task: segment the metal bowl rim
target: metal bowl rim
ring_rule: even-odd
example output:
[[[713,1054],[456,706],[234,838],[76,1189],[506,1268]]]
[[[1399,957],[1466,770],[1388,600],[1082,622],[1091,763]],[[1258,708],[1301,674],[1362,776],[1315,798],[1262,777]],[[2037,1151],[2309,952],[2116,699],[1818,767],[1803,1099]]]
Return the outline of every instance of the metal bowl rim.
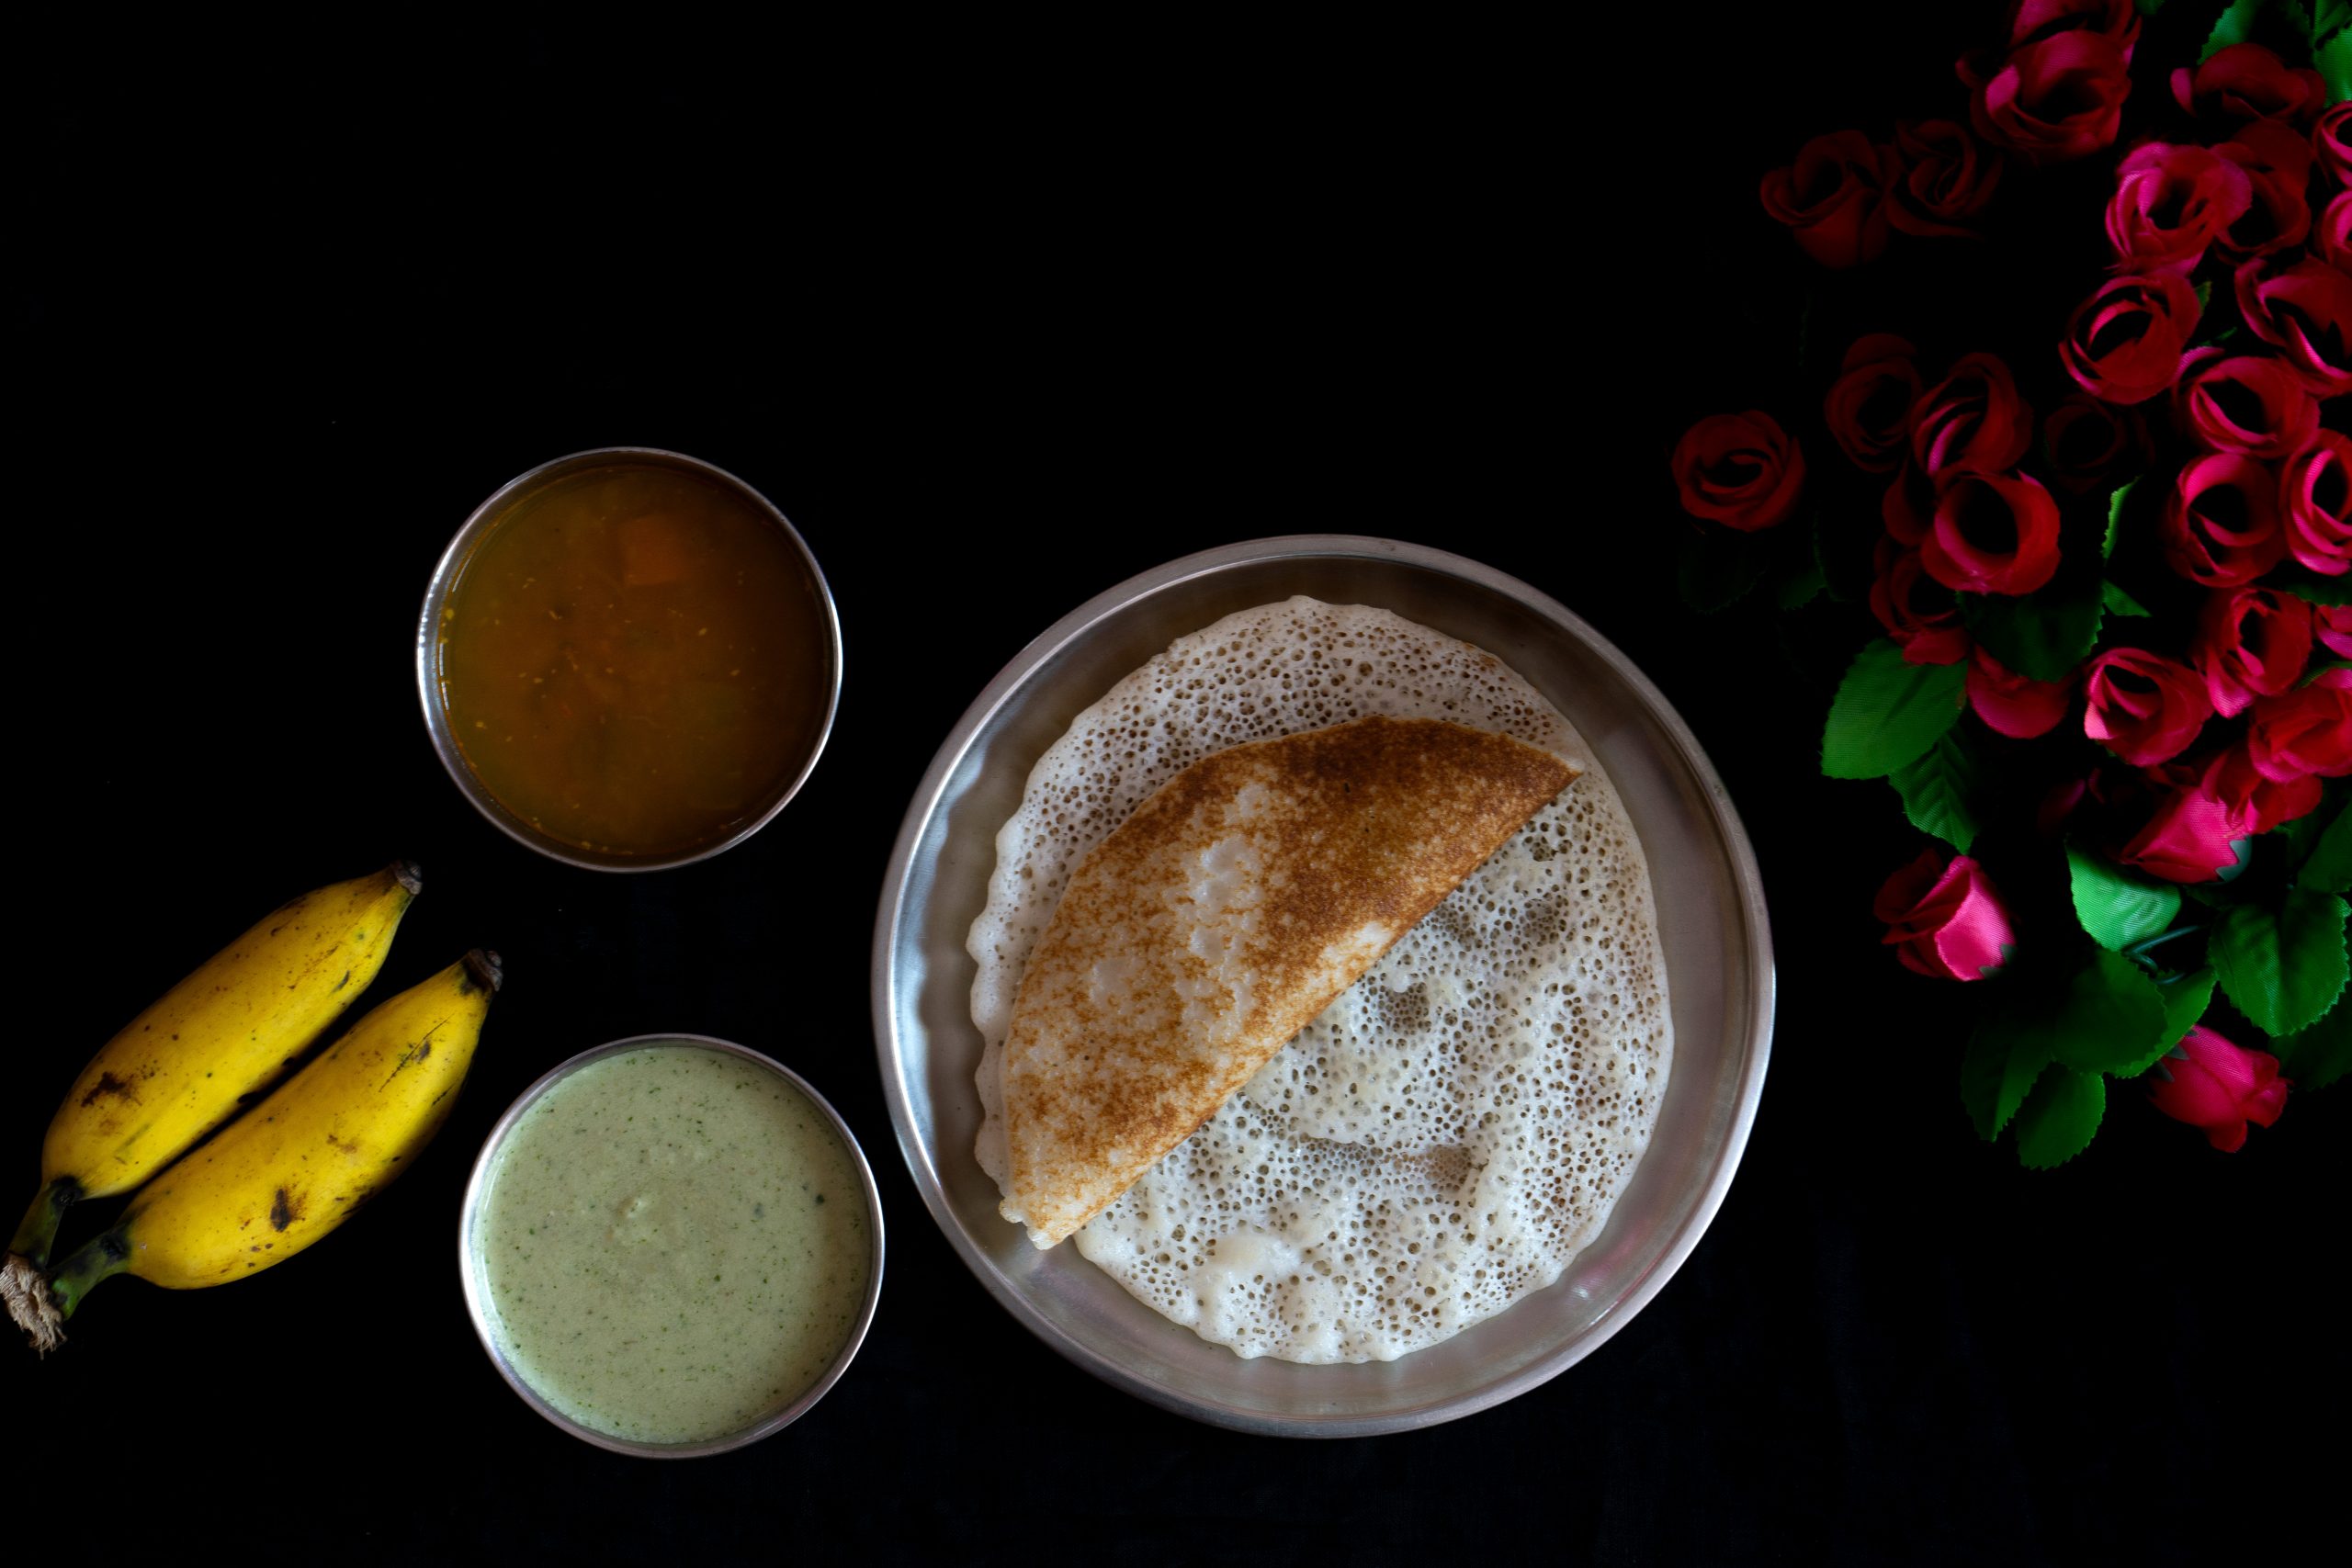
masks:
[[[808,1412],[840,1379],[863,1346],[876,1311],[885,1265],[885,1231],[878,1183],[854,1133],[831,1102],[802,1076],[763,1054],[729,1041],[694,1033],[670,1032],[637,1035],[607,1043],[569,1057],[526,1086],[492,1127],[469,1173],[461,1199],[458,1240],[461,1290],[469,1319],[487,1356],[506,1383],[538,1415],[571,1436],[612,1452],[653,1459],[694,1459],[740,1449],[778,1432]],[[825,1372],[789,1404],[740,1433],[698,1443],[663,1444],[635,1442],[588,1428],[559,1412],[516,1371],[498,1348],[476,1272],[472,1235],[494,1156],[522,1114],[557,1083],[590,1063],[629,1051],[671,1045],[712,1050],[754,1063],[788,1081],[823,1113],[851,1156],[861,1180],[872,1237],[868,1276],[860,1311],[851,1333]]]
[[[1262,1435],[1340,1438],[1412,1430],[1475,1414],[1540,1386],[1601,1346],[1650,1302],[1690,1258],[1724,1201],[1752,1129],[1770,1058],[1777,988],[1769,917],[1753,848],[1716,771],[1685,722],[1651,681],[1616,647],[1565,605],[1525,582],[1476,560],[1429,547],[1369,536],[1296,535],[1238,542],[1182,557],[1126,579],[1084,602],[1024,646],[974,699],[935,753],[914,793],[894,845],[877,908],[870,981],[878,1059],[896,1141],[932,1219],[989,1293],[1031,1333],[1097,1378],[1156,1406],[1216,1426]],[[1619,677],[1665,734],[1704,795],[1736,887],[1747,942],[1748,1027],[1737,1100],[1713,1168],[1679,1232],[1652,1266],[1591,1327],[1555,1351],[1495,1382],[1453,1397],[1374,1415],[1273,1416],[1188,1393],[1143,1377],[1080,1343],[1035,1309],[967,1235],[913,1124],[893,991],[895,953],[912,858],[948,781],[974,742],[1028,677],[1081,634],[1131,604],[1184,581],[1243,566],[1296,558],[1391,561],[1473,583],[1521,604],[1590,649]]]
[[[662,871],[701,862],[742,843],[777,817],[804,786],[827,748],[836,718],[842,682],[843,647],[837,606],[820,563],[795,525],[763,492],[729,470],[687,454],[647,446],[588,448],[547,460],[510,479],[473,509],[443,552],[429,581],[419,619],[416,655],[417,683],[429,740],[459,791],[481,816],[511,839],[547,857],[583,869],[622,874]],[[589,859],[551,836],[532,832],[498,802],[448,739],[433,664],[440,613],[455,585],[458,570],[508,502],[527,487],[569,466],[636,458],[677,464],[730,486],[769,515],[780,526],[811,576],[823,614],[831,673],[823,718],[804,762],[769,806],[729,836],[700,848],[672,855],[616,861]]]

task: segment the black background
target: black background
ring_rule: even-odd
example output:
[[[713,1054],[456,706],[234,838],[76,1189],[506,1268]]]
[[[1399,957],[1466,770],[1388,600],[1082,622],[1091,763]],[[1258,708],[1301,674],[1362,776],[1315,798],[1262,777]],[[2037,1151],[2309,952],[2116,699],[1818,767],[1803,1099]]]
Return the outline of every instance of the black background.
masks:
[[[2259,1549],[2342,1478],[2341,1210],[2352,1090],[2302,1099],[2233,1158],[2120,1093],[2089,1156],[2045,1175],[1974,1139],[1958,1105],[1952,998],[1879,951],[1870,895],[1917,843],[1883,787],[1816,777],[1817,718],[1861,612],[1702,622],[1675,600],[1668,446],[1698,412],[1778,405],[1802,265],[1756,209],[1754,179],[1814,132],[1959,110],[1950,62],[1998,26],[1991,6],[1914,17],[1856,4],[1599,17],[1560,32],[1208,29],[900,32],[853,39],[541,24],[457,33],[43,33],[10,51],[9,339],[17,990],[0,1131],[26,1194],[54,1096],[116,1025],[278,899],[406,852],[429,871],[383,988],[489,943],[510,972],[465,1098],[431,1156],[350,1229],[289,1266],[215,1292],[106,1286],[53,1359],[1,1360],[18,1548],[213,1548],[266,1559],[841,1554],[1006,1561],[1088,1551],[1257,1561],[1547,1558],[1603,1562],[2186,1561],[2224,1542]],[[1770,893],[1782,990],[1771,1073],[1740,1179],[1683,1273],[1590,1360],[1505,1407],[1419,1434],[1328,1444],[1249,1438],[1149,1410],[1071,1369],[993,1305],[930,1224],[896,1154],[876,1077],[865,979],[875,896],[899,815],[934,745],[992,672],[1079,600],[1170,557],[1227,540],[1306,530],[1381,534],[1461,550],[1559,596],[1646,669],[1695,728],[1747,818]],[[837,1102],[874,1158],[893,1230],[881,1311],[853,1373],[802,1423],[748,1451],[672,1466],[606,1456],[548,1427],[503,1388],[472,1339],[451,1267],[457,1193],[487,1125],[546,1066],[600,1040],[667,1028],[732,1037],[800,1068]],[[505,478],[558,453],[619,442],[685,449],[744,476],[795,519],[831,575],[848,647],[840,723],[805,794],[753,841],[707,864],[639,878],[571,871],[510,844],[462,803],[422,733],[409,652],[418,595],[457,523]],[[2091,284],[2100,173],[2086,174],[2030,276],[1955,254],[1861,282],[1823,308],[1941,341],[1983,327],[2030,346]],[[2188,45],[2178,26],[2146,38],[2136,109]]]

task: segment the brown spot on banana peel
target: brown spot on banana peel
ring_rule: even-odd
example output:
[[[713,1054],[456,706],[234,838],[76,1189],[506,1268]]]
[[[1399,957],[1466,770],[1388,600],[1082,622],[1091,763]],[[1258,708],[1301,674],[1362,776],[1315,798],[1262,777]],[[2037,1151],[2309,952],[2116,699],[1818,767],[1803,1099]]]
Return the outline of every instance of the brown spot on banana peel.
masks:
[[[139,1097],[130,1082],[116,1077],[111,1071],[102,1071],[100,1079],[81,1098],[80,1104],[84,1107],[91,1107],[103,1098],[116,1097],[135,1104],[139,1102]]]
[[[305,1203],[302,1194],[289,1194],[284,1187],[276,1190],[269,1215],[271,1224],[278,1232],[283,1233],[294,1223],[304,1216]]]

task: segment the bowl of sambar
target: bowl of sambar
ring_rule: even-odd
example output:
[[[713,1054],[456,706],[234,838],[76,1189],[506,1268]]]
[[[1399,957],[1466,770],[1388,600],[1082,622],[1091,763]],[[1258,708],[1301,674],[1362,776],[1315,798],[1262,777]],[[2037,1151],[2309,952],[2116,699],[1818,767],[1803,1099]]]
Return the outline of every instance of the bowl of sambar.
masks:
[[[781,811],[813,769],[831,729],[842,679],[839,623],[823,573],[791,522],[751,485],[700,459],[654,448],[612,447],[562,457],[514,478],[474,509],[444,554],[430,581],[418,627],[417,675],[426,725],[436,751],[462,792],[491,822],[519,841],[555,859],[595,870],[649,871],[689,863],[740,843]]]

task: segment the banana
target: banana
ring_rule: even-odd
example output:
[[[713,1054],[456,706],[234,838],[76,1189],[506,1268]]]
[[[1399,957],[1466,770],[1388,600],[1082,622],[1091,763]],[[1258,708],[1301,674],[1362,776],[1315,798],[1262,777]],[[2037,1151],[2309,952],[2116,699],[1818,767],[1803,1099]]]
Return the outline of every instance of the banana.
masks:
[[[10,1245],[5,1277],[17,1284],[45,1264],[59,1221],[71,1202],[130,1190],[232,1115],[250,1093],[273,1082],[367,988],[389,953],[400,920],[422,885],[415,864],[401,861],[375,874],[307,893],[272,913],[131,1021],[86,1065],[53,1118],[43,1144],[41,1189]]]
[[[10,1310],[43,1352],[62,1341],[62,1325],[97,1281],[124,1271],[169,1289],[198,1289],[241,1279],[292,1257],[330,1233],[428,1143],[451,1110],[502,976],[498,956],[478,949],[449,968],[375,1008],[333,1045],[210,1142],[194,1151],[138,1193],[116,1224],[63,1260],[46,1282],[19,1288]]]

